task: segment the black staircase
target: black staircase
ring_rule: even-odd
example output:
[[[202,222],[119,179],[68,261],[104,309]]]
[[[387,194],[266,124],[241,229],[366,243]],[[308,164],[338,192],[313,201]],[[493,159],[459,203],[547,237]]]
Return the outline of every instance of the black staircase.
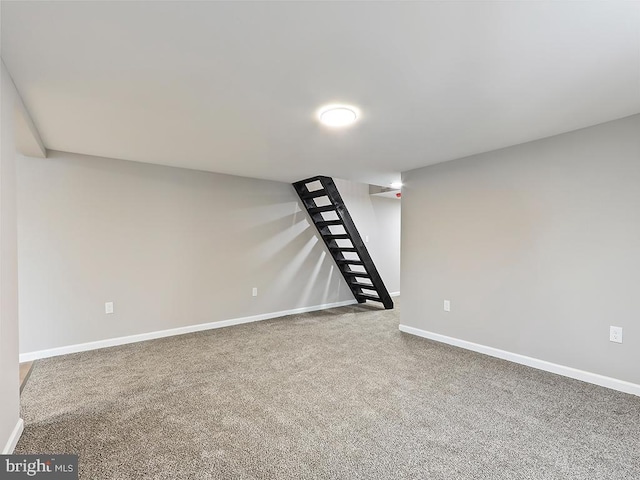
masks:
[[[368,300],[381,302],[386,309],[393,309],[393,302],[336,187],[332,178],[324,176],[317,176],[292,184],[306,209],[358,302],[362,303]]]

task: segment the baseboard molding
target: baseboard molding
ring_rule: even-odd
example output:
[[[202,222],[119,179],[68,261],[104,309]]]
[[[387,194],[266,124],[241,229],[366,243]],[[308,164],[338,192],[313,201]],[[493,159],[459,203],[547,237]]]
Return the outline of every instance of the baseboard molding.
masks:
[[[400,291],[396,291],[398,292],[390,292],[390,296],[392,297],[396,297],[400,296]]]
[[[8,455],[13,453],[18,442],[24,430],[24,422],[22,418],[19,418],[14,429],[11,434],[2,452],[3,455]]]
[[[473,351],[545,371],[597,385],[633,395],[640,396],[640,385],[625,381],[573,368],[526,356],[498,349],[443,335],[400,324],[399,327],[400,331],[454,346]]]
[[[319,305],[257,315],[213,322],[158,331],[84,343],[25,353],[19,355],[19,363],[74,353],[122,345],[166,337],[225,327],[270,319],[288,315],[304,313],[355,304],[356,300],[343,301]]]

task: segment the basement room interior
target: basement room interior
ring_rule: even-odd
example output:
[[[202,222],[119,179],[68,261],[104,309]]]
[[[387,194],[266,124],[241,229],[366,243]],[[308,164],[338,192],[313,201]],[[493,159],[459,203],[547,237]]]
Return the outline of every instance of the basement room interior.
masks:
[[[0,1],[0,454],[0,479],[47,478],[94,480],[172,479],[539,480],[640,480],[640,1],[246,1]]]

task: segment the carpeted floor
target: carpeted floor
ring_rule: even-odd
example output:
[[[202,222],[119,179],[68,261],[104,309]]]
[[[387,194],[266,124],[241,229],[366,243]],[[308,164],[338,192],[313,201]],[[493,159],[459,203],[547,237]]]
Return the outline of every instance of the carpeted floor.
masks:
[[[534,479],[640,479],[640,398],[624,394],[404,334],[398,331],[398,311],[384,311],[375,306],[363,305],[330,310],[38,361],[22,396],[26,429],[15,453],[79,453],[82,480],[172,479]]]

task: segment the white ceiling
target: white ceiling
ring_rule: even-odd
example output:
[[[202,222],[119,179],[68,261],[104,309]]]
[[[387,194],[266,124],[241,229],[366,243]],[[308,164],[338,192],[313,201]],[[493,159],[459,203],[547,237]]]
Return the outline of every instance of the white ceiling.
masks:
[[[322,174],[384,185],[400,178],[398,172],[585,127],[640,112],[640,2],[346,2],[21,2],[2,1],[2,56],[33,116],[47,148],[124,159],[286,181]],[[332,102],[353,103],[363,111],[359,123],[340,132],[321,127],[314,116],[319,106]]]

